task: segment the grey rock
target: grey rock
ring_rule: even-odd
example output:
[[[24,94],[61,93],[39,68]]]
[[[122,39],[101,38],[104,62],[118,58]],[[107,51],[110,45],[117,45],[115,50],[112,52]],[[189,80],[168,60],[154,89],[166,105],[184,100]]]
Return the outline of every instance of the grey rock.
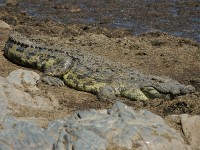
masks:
[[[50,122],[46,130],[47,130],[49,134],[53,137],[56,142],[59,137],[60,132],[63,130],[63,126],[65,122],[64,120],[58,120]]]
[[[47,125],[48,123],[48,118],[40,117],[17,117],[18,122],[19,121],[23,121],[36,124],[38,126],[43,127]]]
[[[8,115],[4,115],[6,116],[3,116],[1,122],[0,122],[2,126],[4,129],[8,129],[12,128],[15,123],[16,123],[16,119],[12,116]]]
[[[39,74],[36,73],[36,72],[20,69],[16,70],[15,70],[10,73],[6,78],[9,82],[15,84],[15,86],[19,87],[24,89],[25,88],[30,91],[35,91],[39,90],[36,86],[37,82],[40,78]]]
[[[7,38],[8,40],[9,35],[12,30],[11,26],[6,23],[2,20],[0,20],[0,46],[4,46],[6,42]]]
[[[21,121],[16,121],[15,123],[14,121],[12,127],[8,128],[4,130],[0,130],[0,149],[5,150],[15,149],[16,150],[27,150],[25,149],[33,150],[37,149],[38,150],[52,149],[52,146],[54,142],[54,140],[46,131],[42,129],[37,127],[35,124]]]
[[[10,113],[10,111],[9,111],[7,102],[3,99],[2,98],[0,95],[0,123],[1,123],[4,116]]]
[[[88,111],[79,111],[74,113],[69,117],[63,120],[51,121],[46,129],[39,128],[34,121],[26,120],[22,121],[11,116],[6,115],[2,122],[3,128],[0,132],[0,149],[6,150],[9,149],[36,149],[73,150],[97,150],[116,149],[121,149],[152,150],[177,150],[175,149],[188,150],[192,148],[185,143],[180,134],[175,130],[166,125],[162,118],[146,110],[135,111],[134,109],[120,102],[116,102],[112,108],[107,110],[101,110],[99,111],[92,109]]]
[[[98,99],[104,101],[111,101],[117,98],[116,97],[113,93],[115,93],[115,89],[113,87],[109,86],[105,86],[100,88],[98,93],[97,94]]]
[[[7,96],[5,92],[5,91],[2,90],[6,87],[2,87],[6,85],[2,84],[6,81],[5,80],[4,78],[0,76],[0,123],[2,123],[4,116],[10,113],[11,112],[8,108],[8,101],[6,101],[5,97]]]
[[[73,149],[77,150],[100,149],[107,149],[115,144],[115,147],[129,149],[156,150],[160,149],[164,150],[179,149],[188,149],[188,145],[185,144],[183,139],[179,133],[165,124],[164,120],[160,117],[146,110],[135,111],[133,108],[127,106],[120,102],[116,102],[113,107],[106,112],[93,110],[87,111],[80,111],[75,113],[65,121],[63,130],[60,129],[60,134],[54,148],[57,149],[67,149],[71,150]]]
[[[186,114],[180,115],[181,117],[181,119],[182,129],[185,136],[187,138],[191,145],[193,149],[198,150],[200,150],[200,115],[191,116]]]
[[[37,75],[32,72],[20,70],[18,70],[18,72],[15,71],[9,75],[7,79],[0,77],[0,107],[2,108],[0,111],[3,114],[7,114],[8,112],[7,108],[10,103],[14,103],[22,106],[26,106],[37,109],[46,110],[51,110],[55,107],[58,106],[58,103],[56,103],[56,100],[50,97],[44,97],[37,95],[35,95],[28,93],[24,86],[24,84],[26,84],[28,88],[32,89],[34,88],[35,90],[35,83],[38,78],[38,76]],[[19,76],[16,75],[19,73]],[[14,78],[16,79],[11,79]],[[21,76],[20,74],[21,72]]]

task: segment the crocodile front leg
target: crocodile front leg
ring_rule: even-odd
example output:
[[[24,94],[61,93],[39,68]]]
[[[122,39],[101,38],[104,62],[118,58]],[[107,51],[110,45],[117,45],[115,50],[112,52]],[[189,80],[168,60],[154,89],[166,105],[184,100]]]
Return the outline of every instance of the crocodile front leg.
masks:
[[[66,74],[71,69],[74,63],[73,59],[71,57],[67,56],[62,58],[58,57],[59,59],[56,60],[53,65],[49,67],[44,70],[44,78],[43,76],[42,81],[50,85],[55,86],[63,86],[65,85],[63,80],[62,79],[65,73]]]
[[[51,60],[54,61],[53,65],[49,66],[45,65],[48,67],[46,69],[45,67],[44,74],[46,75],[55,77],[62,78],[64,74],[65,74],[73,67],[74,63],[73,59],[71,57],[67,56],[65,57],[56,57],[56,59]]]

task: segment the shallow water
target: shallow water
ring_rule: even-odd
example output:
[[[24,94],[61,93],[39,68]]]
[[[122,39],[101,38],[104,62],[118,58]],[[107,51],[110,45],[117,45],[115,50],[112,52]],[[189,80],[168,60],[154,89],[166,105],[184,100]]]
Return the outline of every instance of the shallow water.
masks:
[[[169,33],[173,35],[192,38],[199,42],[200,42],[200,0],[194,0],[190,1],[186,0],[124,0],[78,0],[36,0],[38,1],[30,0],[22,0],[19,4],[22,11],[26,11],[29,15],[34,16],[40,19],[50,19],[62,23],[72,24],[75,23],[96,24],[104,27],[117,28],[125,28],[131,31],[135,35],[137,35],[149,31],[156,30]],[[0,0],[0,5],[4,5],[4,0]]]
[[[0,6],[5,6],[6,4],[6,0],[0,0]]]

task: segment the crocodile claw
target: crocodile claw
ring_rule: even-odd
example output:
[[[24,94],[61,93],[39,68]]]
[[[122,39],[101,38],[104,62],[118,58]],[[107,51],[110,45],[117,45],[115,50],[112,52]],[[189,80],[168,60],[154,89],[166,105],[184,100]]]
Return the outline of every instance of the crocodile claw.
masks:
[[[64,82],[60,79],[55,77],[50,76],[46,76],[42,78],[42,80],[43,82],[48,84],[52,86],[64,86]]]

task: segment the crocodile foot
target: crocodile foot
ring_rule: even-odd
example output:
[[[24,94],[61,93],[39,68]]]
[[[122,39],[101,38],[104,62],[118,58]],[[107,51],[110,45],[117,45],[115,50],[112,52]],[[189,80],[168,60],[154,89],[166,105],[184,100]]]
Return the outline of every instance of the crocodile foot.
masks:
[[[157,98],[163,98],[168,99],[170,96],[166,94],[163,94],[157,91],[155,88],[151,87],[145,87],[141,88],[130,88],[123,91],[122,90],[120,95],[127,98],[131,100],[145,100]]]
[[[46,76],[41,79],[43,82],[48,84],[52,86],[64,86],[64,82],[60,79],[55,77],[50,76]]]

